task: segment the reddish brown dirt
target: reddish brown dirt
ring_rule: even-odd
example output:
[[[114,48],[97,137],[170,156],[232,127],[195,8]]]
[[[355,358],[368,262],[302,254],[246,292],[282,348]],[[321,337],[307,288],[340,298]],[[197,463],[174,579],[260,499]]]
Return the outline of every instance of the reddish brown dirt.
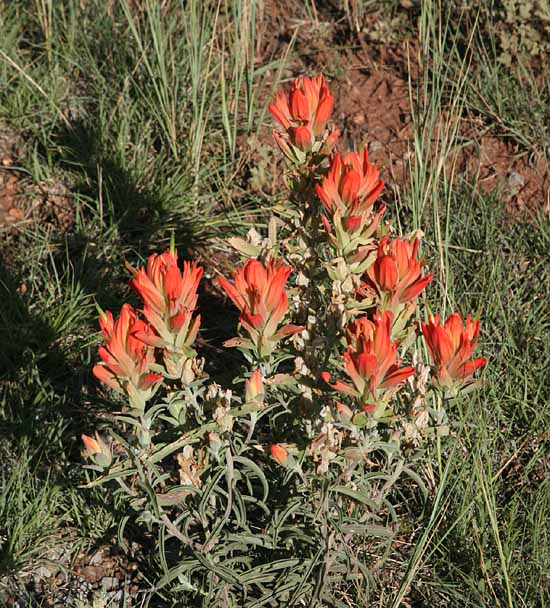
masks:
[[[43,181],[38,183],[31,183],[22,167],[24,163],[24,144],[21,136],[10,129],[4,128],[0,125],[0,227],[12,225],[16,227],[22,223],[37,222],[63,232],[70,230],[74,224],[75,212],[72,195],[69,188],[60,180]]]
[[[337,116],[344,125],[343,133],[351,146],[363,143],[368,143],[370,158],[382,167],[387,183],[402,186],[407,176],[405,170],[407,162],[414,149],[414,137],[410,106],[408,83],[397,73],[392,63],[372,64],[363,49],[354,55],[358,63],[355,70],[351,70],[333,87],[336,93],[335,103],[340,112]],[[466,117],[461,120],[458,134],[461,140],[469,140],[468,144],[457,150],[456,171],[470,181],[475,182],[485,192],[498,191],[509,211],[520,212],[533,210],[540,206],[549,205],[548,195],[550,188],[550,168],[542,154],[530,154],[512,142],[507,141],[490,132],[480,135],[484,131],[482,121],[475,117]],[[448,117],[441,116],[434,134],[449,121]],[[406,61],[406,48],[401,54],[402,62]],[[432,148],[437,150],[437,143],[433,142]],[[393,54],[393,58],[399,58],[398,54]],[[359,67],[361,61],[365,67]]]
[[[16,134],[10,130],[0,128],[0,226],[19,221],[23,218],[23,214],[18,204],[20,174],[13,168],[17,159],[21,152],[21,146],[20,141]]]

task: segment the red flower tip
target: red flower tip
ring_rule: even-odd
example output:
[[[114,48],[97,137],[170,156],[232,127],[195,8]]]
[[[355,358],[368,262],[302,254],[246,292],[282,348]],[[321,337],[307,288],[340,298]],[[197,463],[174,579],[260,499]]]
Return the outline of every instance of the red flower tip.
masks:
[[[392,299],[403,305],[415,299],[419,295],[432,279],[433,275],[422,276],[423,262],[418,259],[418,239],[406,240],[397,238],[390,242],[390,237],[386,236],[380,240],[376,259],[367,272],[365,286],[380,294],[389,293]]]
[[[361,226],[375,229],[381,217],[373,217],[373,206],[383,187],[383,182],[379,178],[379,170],[369,162],[365,150],[363,153],[351,152],[342,157],[339,153],[334,153],[331,159],[330,166],[328,173],[316,187],[317,194],[322,203],[328,217],[332,220],[337,211],[345,228],[353,234]]]
[[[81,437],[82,440],[86,449],[90,455],[95,455],[93,454],[101,453],[102,449],[98,441],[95,439],[85,434],[82,434]]]
[[[325,383],[330,384],[331,375],[329,372],[325,371],[324,371],[322,372],[321,373],[321,377],[322,379]]]
[[[240,311],[240,321],[242,326],[250,335],[253,341],[259,340],[260,334],[269,339],[278,339],[304,329],[293,325],[283,326],[278,332],[278,327],[289,307],[288,299],[285,288],[291,269],[275,260],[268,260],[265,264],[255,259],[248,259],[243,267],[236,272],[233,278],[233,283],[222,277],[218,277],[218,283]]]
[[[304,151],[310,150],[313,143],[313,139],[310,130],[306,127],[299,127],[295,128],[291,128],[289,131],[291,141],[300,149]]]

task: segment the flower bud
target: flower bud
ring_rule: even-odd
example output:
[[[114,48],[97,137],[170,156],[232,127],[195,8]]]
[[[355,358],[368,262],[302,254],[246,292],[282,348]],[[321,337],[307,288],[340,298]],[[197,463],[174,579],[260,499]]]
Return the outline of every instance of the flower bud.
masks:
[[[92,456],[98,453],[101,453],[101,448],[97,440],[87,435],[83,434],[82,433],[81,438],[87,451],[88,456]]]
[[[111,465],[112,459],[111,451],[105,442],[100,437],[96,432],[95,439],[85,434],[80,435],[86,449],[86,455],[93,463],[102,468],[106,469]]]
[[[210,432],[208,434],[209,446],[213,456],[217,459],[220,450],[222,446],[222,442],[218,433]]]
[[[260,405],[263,405],[264,389],[263,379],[260,372],[257,368],[252,374],[250,378],[246,381],[245,386],[245,399],[246,403],[256,402]]]
[[[138,431],[138,440],[141,447],[146,448],[150,446],[151,442],[151,435],[148,429],[142,429]]]
[[[273,444],[270,449],[272,458],[279,464],[284,467],[286,467],[288,463],[288,456],[289,458],[288,452],[283,446],[278,444]]]
[[[181,376],[182,382],[187,385],[191,384],[195,380],[194,361],[193,359],[187,359],[184,364]]]

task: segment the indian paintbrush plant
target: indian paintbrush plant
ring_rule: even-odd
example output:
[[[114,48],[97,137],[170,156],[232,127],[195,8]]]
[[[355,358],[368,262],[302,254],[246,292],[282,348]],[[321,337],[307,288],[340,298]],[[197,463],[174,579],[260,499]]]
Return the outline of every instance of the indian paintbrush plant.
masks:
[[[179,262],[176,247],[150,257],[145,268],[130,268],[132,287],[142,302],[138,310],[124,303],[118,318],[101,310],[99,322],[104,341],[93,375],[126,402],[102,434],[82,437],[94,477],[88,485],[109,484],[126,495],[135,520],[157,538],[162,574],[154,589],[192,606],[242,606],[338,605],[355,590],[370,588],[392,547],[401,522],[392,504],[393,491],[405,476],[419,485],[423,482],[414,468],[419,452],[429,458],[431,442],[449,433],[451,404],[463,390],[475,388],[474,372],[487,362],[472,356],[479,332],[479,321],[453,314],[443,323],[424,309],[421,296],[432,280],[419,253],[421,234],[397,235],[385,216],[386,206],[377,202],[384,185],[364,146],[357,152],[337,152],[338,130],[328,127],[334,100],[323,77],[295,79],[288,95],[279,90],[269,108],[278,126],[273,134],[286,162],[287,203],[273,206],[266,239],[228,239],[243,258],[233,277],[219,277],[215,283],[239,311],[238,328],[225,347],[240,349],[243,363],[230,386],[221,386],[209,378],[193,344],[200,328],[197,291],[204,270],[195,263]]]

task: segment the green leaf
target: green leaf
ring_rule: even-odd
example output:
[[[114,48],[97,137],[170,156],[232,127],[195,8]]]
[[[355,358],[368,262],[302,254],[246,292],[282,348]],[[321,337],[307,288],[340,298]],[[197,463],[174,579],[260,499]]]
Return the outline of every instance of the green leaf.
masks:
[[[263,489],[263,494],[262,501],[264,504],[267,499],[269,494],[269,486],[267,481],[263,472],[253,461],[248,458],[241,456],[235,456],[233,460],[236,463],[240,463],[246,468],[250,470],[260,481],[262,485]]]
[[[377,512],[377,507],[375,501],[364,493],[357,491],[351,489],[343,486],[333,486],[328,490],[338,494],[346,496],[356,501],[364,504],[370,508],[373,512]]]

